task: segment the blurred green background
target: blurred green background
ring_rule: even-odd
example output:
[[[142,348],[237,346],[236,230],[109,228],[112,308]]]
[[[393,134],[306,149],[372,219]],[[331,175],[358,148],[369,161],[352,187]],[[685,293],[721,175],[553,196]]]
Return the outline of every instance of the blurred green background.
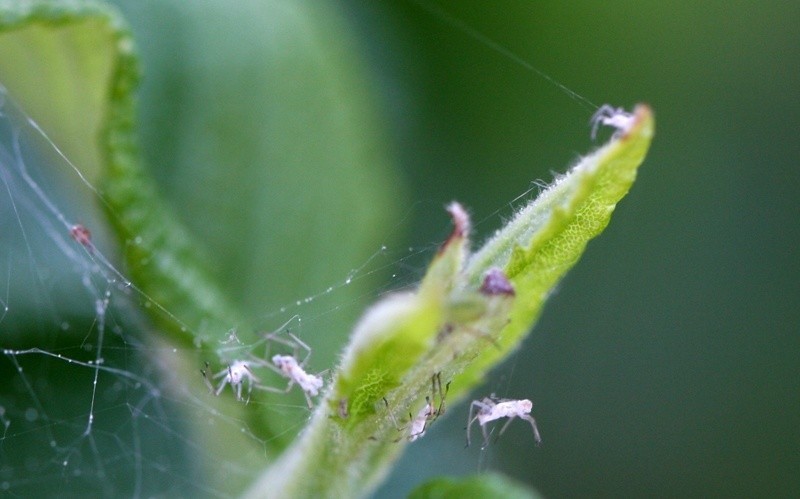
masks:
[[[484,455],[458,446],[466,408],[453,408],[449,419],[434,428],[424,446],[412,446],[384,492],[388,493],[414,476],[449,468],[460,473],[496,467],[535,486],[546,496],[683,496],[796,497],[800,492],[800,295],[798,280],[800,129],[800,4],[793,2],[601,2],[455,1],[436,3],[452,15],[593,102],[628,106],[638,101],[650,102],[657,115],[657,132],[653,147],[629,196],[620,204],[610,225],[561,285],[522,351],[499,369],[477,397],[492,391],[515,397],[531,396],[544,443],[535,449],[525,424],[517,424]],[[355,0],[347,5],[358,14],[376,68],[408,92],[401,132],[404,165],[414,201],[457,198],[471,207],[477,221],[519,194],[524,181],[549,178],[589,145],[586,122],[591,112],[546,81],[411,2],[394,2],[379,9]],[[488,235],[498,222],[494,217],[477,231]],[[413,234],[431,233],[422,219]]]
[[[798,282],[800,127],[800,2],[604,2],[460,1],[320,2],[117,0],[142,53],[141,125],[143,153],[164,194],[215,257],[217,276],[264,326],[279,326],[271,314],[284,304],[343,279],[387,243],[389,251],[376,262],[392,269],[367,275],[359,287],[340,289],[300,312],[314,344],[314,365],[326,366],[335,358],[351,323],[381,289],[407,283],[420,272],[431,252],[407,260],[397,248],[433,248],[449,231],[443,205],[456,198],[471,209],[478,243],[513,213],[515,199],[540,179],[548,181],[591,147],[588,122],[595,108],[471,35],[473,29],[597,105],[649,102],[657,115],[657,137],[636,183],[604,232],[554,294],[524,348],[494,372],[476,398],[490,394],[532,399],[544,445],[536,449],[528,425],[516,423],[489,450],[463,449],[467,405],[451,406],[423,440],[411,446],[377,497],[399,497],[428,476],[500,470],[532,485],[546,496],[748,496],[800,496],[800,286]],[[390,274],[399,268],[408,275],[393,282]]]

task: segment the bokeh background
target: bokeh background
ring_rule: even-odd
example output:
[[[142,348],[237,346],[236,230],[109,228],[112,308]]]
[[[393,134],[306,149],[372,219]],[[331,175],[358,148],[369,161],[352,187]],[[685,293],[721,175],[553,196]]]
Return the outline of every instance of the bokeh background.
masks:
[[[799,3],[700,2],[498,2],[462,1],[436,3],[453,16],[596,104],[628,105],[648,101],[657,113],[657,132],[653,147],[629,196],[620,204],[608,229],[593,243],[553,297],[522,351],[494,374],[485,390],[532,397],[544,444],[534,449],[525,424],[516,425],[484,457],[472,452],[467,459],[457,444],[463,408],[452,410],[455,423],[437,425],[425,447],[413,446],[384,492],[417,474],[449,467],[467,473],[487,463],[529,483],[548,497],[604,496],[629,497],[664,496],[791,497],[800,494],[800,292],[798,265],[800,161],[800,45],[795,22],[800,12]],[[400,50],[402,57],[377,55],[414,95],[415,122],[403,146],[405,171],[415,199],[459,198],[470,206],[478,219],[514,197],[524,180],[549,177],[588,146],[585,122],[591,113],[546,81],[414,4],[395,2],[360,19],[372,28],[388,15],[395,40],[388,50]],[[367,2],[351,2],[350,9],[361,12]]]
[[[389,270],[360,274],[362,287],[341,288],[300,313],[307,317],[305,335],[324,327],[326,334],[314,336],[315,364],[332,363],[359,311],[382,290],[411,283],[449,227],[442,207],[454,198],[468,206],[476,223],[476,239],[486,238],[513,212],[514,200],[539,180],[548,181],[591,147],[588,123],[596,105],[626,106],[648,101],[657,115],[657,138],[632,190],[618,207],[610,225],[558,288],[522,349],[497,369],[477,393],[532,399],[544,443],[537,449],[525,423],[514,424],[490,449],[463,448],[467,405],[452,405],[421,442],[412,445],[376,497],[401,497],[428,476],[498,470],[527,483],[547,497],[626,496],[798,497],[800,491],[800,287],[798,282],[800,127],[800,2],[648,2],[440,1],[337,2],[116,0],[138,43],[144,72],[140,97],[142,152],[166,197],[215,258],[217,276],[261,324],[277,326],[271,313],[290,300],[319,293],[377,253]]]

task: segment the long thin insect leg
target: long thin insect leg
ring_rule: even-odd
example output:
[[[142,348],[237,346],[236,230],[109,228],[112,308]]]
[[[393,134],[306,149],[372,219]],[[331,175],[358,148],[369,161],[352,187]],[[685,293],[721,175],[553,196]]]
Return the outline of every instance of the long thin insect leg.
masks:
[[[481,425],[482,431],[484,438],[484,443],[482,447],[480,448],[485,449],[488,447],[489,443],[489,435],[487,431],[486,425]]]
[[[498,439],[499,439],[509,426],[514,419],[516,419],[516,415],[508,418],[507,422],[502,426],[500,431],[499,432],[495,441],[496,443]]]
[[[478,401],[473,401],[470,406],[470,411],[468,417],[468,423],[466,428],[467,432],[466,441],[466,446],[464,447],[469,447],[471,443],[471,438],[470,433],[471,427],[477,418],[477,415],[474,415],[475,408],[477,407],[476,402]]]
[[[521,416],[523,417],[521,418],[526,420],[531,424],[534,434],[536,445],[540,445],[541,443],[541,439],[538,428],[536,424],[535,420],[532,416],[528,415],[526,416]]]

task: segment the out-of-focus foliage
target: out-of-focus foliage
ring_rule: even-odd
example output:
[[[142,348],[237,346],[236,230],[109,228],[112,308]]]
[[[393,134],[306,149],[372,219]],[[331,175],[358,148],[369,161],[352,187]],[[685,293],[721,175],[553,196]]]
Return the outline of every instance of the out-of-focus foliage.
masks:
[[[507,499],[535,499],[539,497],[530,490],[504,476],[496,474],[482,474],[463,479],[443,478],[435,479],[416,488],[409,495],[409,499],[456,499],[466,497],[501,497]]]
[[[454,198],[471,208],[478,238],[490,234],[511,211],[506,202],[519,194],[521,182],[550,178],[588,144],[588,118],[594,112],[556,87],[420,5],[440,4],[448,13],[598,104],[628,105],[644,99],[659,111],[659,139],[631,197],[630,205],[591,250],[553,298],[528,346],[477,395],[490,392],[530,398],[546,444],[537,450],[512,429],[483,455],[463,450],[464,407],[452,407],[419,445],[414,445],[381,496],[398,496],[429,474],[475,472],[479,462],[534,484],[546,495],[798,495],[799,366],[796,361],[800,264],[792,251],[800,242],[797,213],[800,112],[795,94],[800,85],[796,27],[800,6],[783,4],[600,3],[576,6],[563,2],[374,2],[347,0],[341,4],[348,15],[334,36],[348,37],[355,53],[366,55],[365,84],[374,90],[407,185],[409,245],[441,239],[445,219],[428,216]],[[144,73],[141,109],[143,150],[166,195],[182,214],[231,213],[230,196],[185,192],[211,176],[211,165],[258,169],[260,162],[233,161],[236,151],[262,148],[260,123],[295,123],[294,137],[309,135],[286,115],[258,112],[248,101],[230,104],[242,128],[216,117],[244,81],[270,91],[252,44],[237,42],[236,34],[254,33],[269,20],[253,14],[254,2],[119,1],[141,50]],[[263,265],[271,275],[237,298],[257,310],[275,310],[278,303],[314,292],[345,274],[377,246],[365,241],[340,263],[321,261],[313,273],[323,282],[297,278],[292,255],[246,248],[267,237],[287,238],[286,228],[271,225],[260,230],[222,222],[212,231],[201,216],[187,221],[212,249],[233,258],[218,274],[233,283],[239,274],[233,266]],[[279,215],[260,222],[295,224],[288,215],[299,211],[295,189],[279,189],[260,201],[276,200]],[[242,139],[224,148],[191,142],[216,126],[215,135]],[[314,351],[323,363],[332,361],[338,339]],[[253,60],[250,71],[235,71],[224,64],[227,58]],[[204,56],[218,62],[219,80],[204,76]],[[294,59],[292,44],[277,51]],[[346,319],[330,329],[344,334]],[[284,247],[296,252],[299,243],[290,239]],[[304,177],[316,180],[319,170],[307,170]],[[265,207],[245,215],[264,218]]]
[[[507,396],[531,398],[544,443],[538,450],[513,428],[484,454],[461,450],[466,408],[456,408],[426,436],[426,446],[412,447],[383,494],[402,482],[438,472],[437,463],[446,463],[449,473],[472,473],[479,466],[497,467],[532,484],[546,496],[627,495],[796,495],[800,493],[798,445],[800,374],[800,310],[800,263],[792,249],[800,244],[796,191],[800,190],[799,100],[800,60],[795,19],[800,15],[800,5],[661,2],[575,4],[553,1],[464,1],[418,2],[437,6],[596,104],[629,105],[637,101],[649,102],[658,113],[659,135],[633,191],[615,215],[615,221],[594,244],[549,303],[524,351],[500,370],[475,397],[494,392]],[[530,180],[549,179],[589,141],[587,122],[592,112],[550,83],[413,2],[395,2],[380,10],[361,0],[347,2],[364,16],[372,34],[388,14],[397,44],[374,58],[413,97],[416,128],[403,127],[405,158],[415,198],[439,203],[456,197],[472,209],[478,235],[489,235],[510,211],[505,203],[519,193],[519,187],[494,178],[497,169]],[[424,237],[437,229],[421,214],[414,231]]]

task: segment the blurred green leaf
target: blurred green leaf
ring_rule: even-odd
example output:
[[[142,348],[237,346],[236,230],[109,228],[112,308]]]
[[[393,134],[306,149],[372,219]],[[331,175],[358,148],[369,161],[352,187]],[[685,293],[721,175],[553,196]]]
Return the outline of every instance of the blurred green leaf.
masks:
[[[229,300],[235,302],[242,315],[217,334],[224,334],[231,327],[272,330],[289,317],[270,318],[279,308],[341,283],[357,267],[399,235],[394,217],[406,190],[394,167],[375,86],[348,21],[335,5],[317,2],[245,1],[233,3],[162,0],[143,7],[134,2],[120,2],[138,34],[145,68],[141,97],[143,155],[161,191],[206,255],[207,267]],[[336,289],[336,306],[326,297],[316,300],[341,309],[313,327],[314,360],[323,366],[333,363],[364,300],[382,276],[378,272]]]
[[[409,495],[408,499],[458,499],[475,497],[513,499],[534,499],[540,496],[516,481],[502,475],[493,473],[479,475],[462,478],[442,477],[431,480],[414,489]]]
[[[159,46],[160,54],[148,52],[146,73],[167,88],[180,77],[179,95],[145,93],[143,137],[170,137],[142,152],[138,137],[136,93],[140,83],[139,64],[130,30],[114,10],[94,2],[13,2],[0,5],[0,68],[9,91],[97,190],[123,251],[125,275],[140,292],[136,297],[170,339],[188,346],[194,374],[208,360],[216,373],[241,355],[220,345],[233,329],[244,343],[260,341],[258,332],[277,326],[260,317],[284,304],[344,281],[350,270],[387,243],[385,230],[402,189],[393,169],[371,86],[342,15],[332,6],[315,3],[241,2],[235,6],[163,1],[148,6],[156,15],[173,14],[162,44],[147,40],[147,47]],[[330,317],[314,343],[317,359],[331,363],[355,310]],[[252,404],[247,411],[260,435],[274,437],[270,429],[295,423],[289,416],[258,415],[263,404]],[[369,279],[359,279],[337,290],[337,300],[354,303],[373,286]],[[163,58],[177,50],[184,64],[179,75]],[[266,438],[272,448],[279,448],[292,438],[284,431],[279,438]],[[148,171],[142,157],[161,162]],[[169,178],[181,179],[176,190]]]
[[[62,2],[4,1],[0,3],[0,75],[2,83],[29,114],[74,163],[80,167],[82,173],[90,182],[97,183],[102,162],[98,139],[109,104],[108,85],[119,55],[131,49],[130,34],[121,19],[115,11],[95,2],[77,1]]]

